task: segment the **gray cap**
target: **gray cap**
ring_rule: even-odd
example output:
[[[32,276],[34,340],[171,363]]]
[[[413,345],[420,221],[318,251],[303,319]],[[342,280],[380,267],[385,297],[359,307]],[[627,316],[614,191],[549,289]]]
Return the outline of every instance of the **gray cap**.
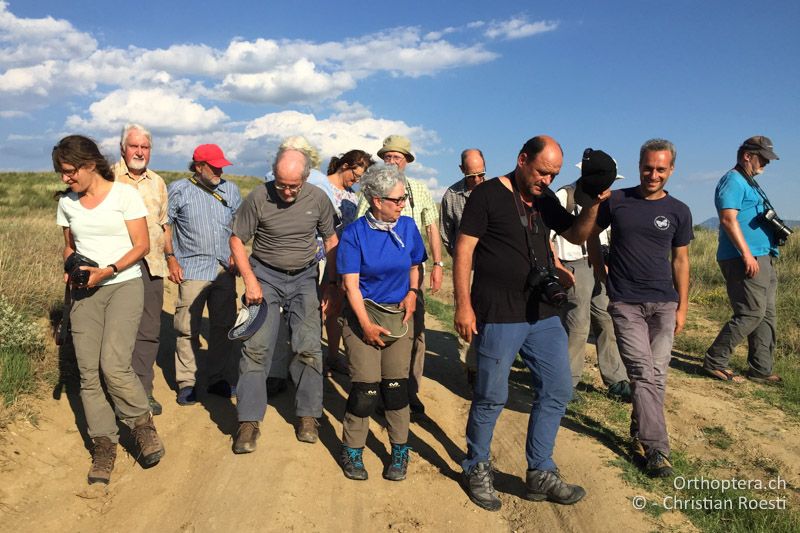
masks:
[[[744,141],[740,148],[742,151],[756,153],[769,160],[778,160],[779,158],[773,150],[773,143],[767,136],[753,136]]]

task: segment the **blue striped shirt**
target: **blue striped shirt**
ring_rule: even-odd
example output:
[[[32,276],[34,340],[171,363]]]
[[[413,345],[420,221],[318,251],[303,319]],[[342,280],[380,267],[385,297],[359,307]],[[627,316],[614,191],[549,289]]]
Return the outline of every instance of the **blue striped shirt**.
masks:
[[[181,179],[170,184],[168,188],[168,222],[172,228],[173,246],[175,255],[183,270],[183,279],[212,281],[217,277],[220,266],[227,267],[231,256],[229,241],[231,234],[231,222],[234,214],[241,204],[241,196],[236,184],[222,179],[215,191],[226,200],[227,207],[210,194],[186,179]]]

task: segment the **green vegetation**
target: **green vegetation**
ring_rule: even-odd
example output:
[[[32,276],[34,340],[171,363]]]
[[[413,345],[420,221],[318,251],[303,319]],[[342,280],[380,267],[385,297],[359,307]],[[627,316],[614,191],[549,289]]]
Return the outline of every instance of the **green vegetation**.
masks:
[[[4,297],[0,296],[0,394],[3,404],[10,405],[20,394],[32,391],[35,385],[34,376],[35,363],[44,355],[44,343],[39,326],[28,317],[14,309]]]

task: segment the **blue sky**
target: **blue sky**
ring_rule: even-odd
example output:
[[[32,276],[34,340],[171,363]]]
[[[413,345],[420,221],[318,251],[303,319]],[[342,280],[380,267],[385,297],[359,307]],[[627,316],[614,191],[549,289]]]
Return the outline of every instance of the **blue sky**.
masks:
[[[0,1],[0,170],[46,170],[51,146],[64,134],[82,132],[100,141],[110,157],[117,156],[118,131],[127,120],[140,121],[155,132],[152,168],[184,170],[195,144],[217,142],[235,164],[233,173],[263,175],[281,138],[304,134],[326,157],[357,147],[375,153],[386,134],[399,133],[410,136],[419,161],[408,167],[407,174],[426,180],[438,195],[458,177],[458,156],[465,147],[481,147],[491,176],[512,170],[518,149],[528,137],[545,132],[555,137],[565,149],[565,163],[554,187],[573,181],[579,173],[574,166],[586,146],[605,150],[617,159],[626,186],[636,184],[639,145],[648,138],[665,137],[677,144],[678,160],[668,190],[691,207],[696,223],[714,215],[713,190],[717,179],[734,164],[736,147],[747,137],[760,133],[771,137],[781,160],[768,166],[761,182],[782,217],[800,219],[800,95],[800,5],[796,2],[691,1],[657,2],[457,2],[413,1],[390,5],[371,2],[229,2],[185,1],[122,3],[112,1]]]

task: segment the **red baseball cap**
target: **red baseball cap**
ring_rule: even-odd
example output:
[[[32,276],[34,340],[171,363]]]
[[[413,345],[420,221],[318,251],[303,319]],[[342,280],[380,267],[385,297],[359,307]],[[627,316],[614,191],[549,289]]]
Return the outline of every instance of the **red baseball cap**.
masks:
[[[225,159],[222,149],[217,144],[204,144],[199,146],[194,150],[193,157],[193,161],[198,162],[205,162],[214,167],[219,168],[232,165],[229,161]]]

